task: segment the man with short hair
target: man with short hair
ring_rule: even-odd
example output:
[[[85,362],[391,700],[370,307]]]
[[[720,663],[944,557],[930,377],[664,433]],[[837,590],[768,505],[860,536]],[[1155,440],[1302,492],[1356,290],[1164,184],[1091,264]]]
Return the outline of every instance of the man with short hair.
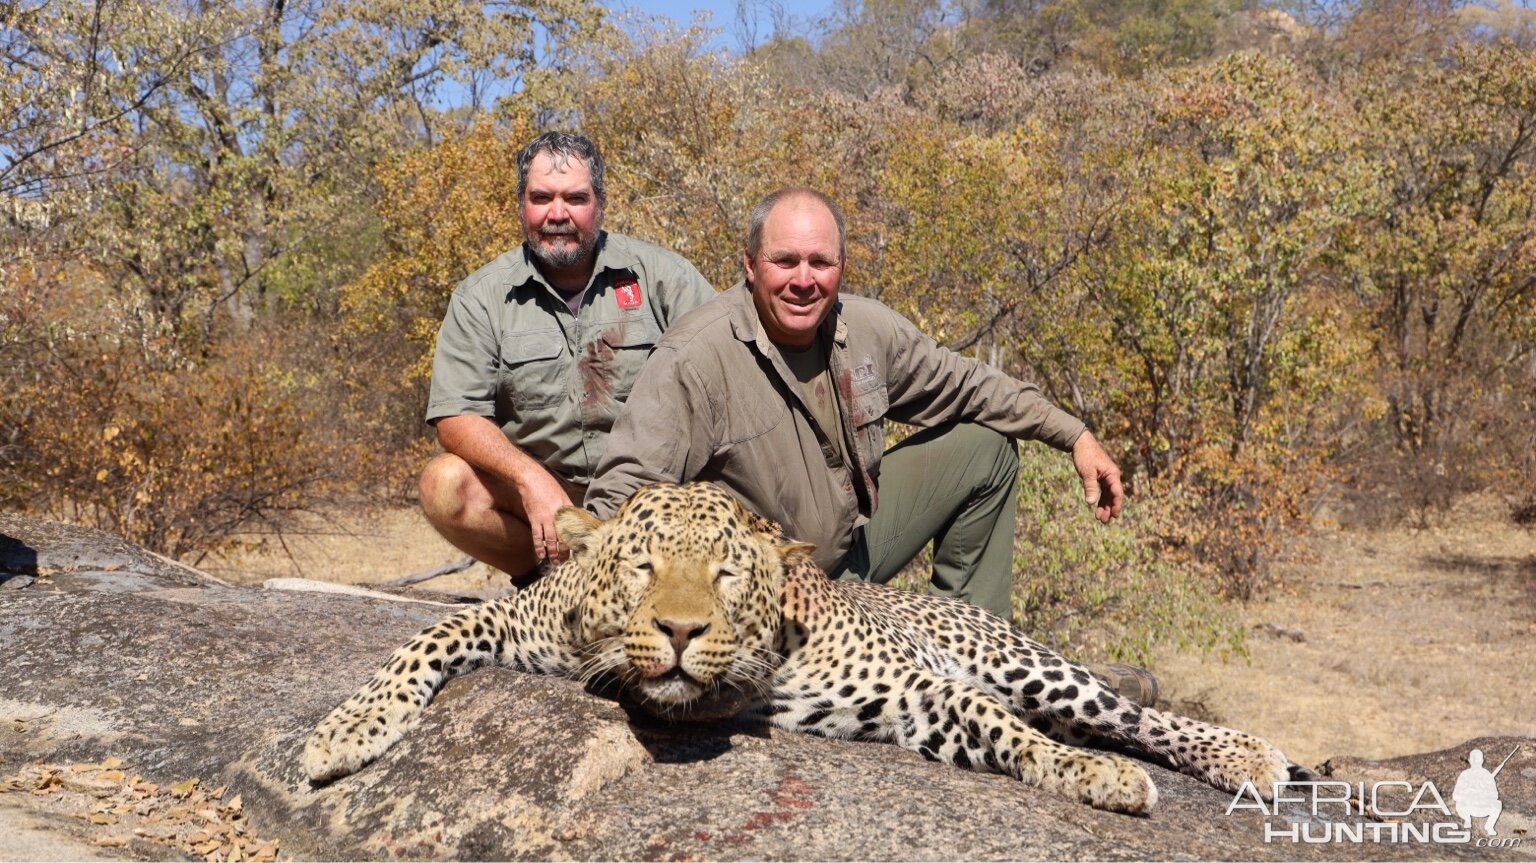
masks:
[[[606,200],[604,161],[593,143],[581,135],[550,131],[527,143],[517,158],[517,190],[525,241],[469,276],[455,289],[438,336],[427,416],[446,452],[430,460],[420,479],[422,510],[436,529],[459,549],[522,580],[533,577],[540,562],[563,557],[552,523],[558,508],[580,502],[640,368],[663,331],[682,314],[716,295],[706,279],[683,258],[653,245],[601,230]]]
[[[662,339],[636,385],[629,410],[616,425],[585,506],[606,518],[639,486],[652,482],[718,481],[758,514],[779,522],[790,537],[816,544],[815,561],[833,577],[887,582],[930,541],[934,541],[932,590],[965,599],[1010,620],[1015,499],[1018,459],[1014,439],[1038,439],[1071,454],[1089,504],[1103,523],[1118,516],[1124,498],[1119,469],[1082,423],[1051,405],[1035,387],[940,346],[897,313],[868,298],[839,295],[845,260],[845,220],[838,205],[816,190],[790,187],[770,195],[754,209],[743,258],[744,280],[679,321]],[[1140,670],[1123,667],[1106,676],[1129,696],[1146,704],[1156,699],[1156,682]],[[884,454],[884,422],[887,417],[923,429]]]

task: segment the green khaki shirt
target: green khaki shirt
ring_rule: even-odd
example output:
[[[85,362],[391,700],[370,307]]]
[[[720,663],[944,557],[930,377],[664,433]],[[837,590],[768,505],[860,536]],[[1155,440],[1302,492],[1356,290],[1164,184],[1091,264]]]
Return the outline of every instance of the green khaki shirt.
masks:
[[[697,270],[680,256],[648,243],[606,232],[600,235],[593,276],[575,313],[538,272],[525,244],[495,259],[465,279],[454,291],[437,339],[426,421],[452,416],[479,415],[494,420],[509,439],[566,481],[584,486],[590,482],[610,432],[650,351],[673,321],[716,294]]]
[[[903,317],[872,299],[843,295],[821,329],[832,345],[829,363],[843,429],[823,429],[805,403],[800,386],[760,326],[749,291],[740,283],[676,322],[659,344],[636,384],[628,410],[614,427],[608,449],[584,502],[599,517],[610,517],[624,499],[645,483],[718,480],[753,511],[781,523],[789,536],[816,544],[815,561],[832,572],[850,549],[855,529],[874,515],[886,418],[923,428],[959,421],[977,423],[1014,438],[1039,440],[1068,451],[1085,426],[1047,401],[1036,386],[1015,380],[997,369],[941,347]],[[843,447],[832,447],[828,434],[844,434]]]

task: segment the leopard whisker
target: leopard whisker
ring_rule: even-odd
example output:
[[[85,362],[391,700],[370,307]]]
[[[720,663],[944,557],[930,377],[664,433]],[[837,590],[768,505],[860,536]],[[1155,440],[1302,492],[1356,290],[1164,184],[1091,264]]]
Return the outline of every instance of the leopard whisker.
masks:
[[[776,652],[762,648],[743,648],[738,650],[733,660],[731,671],[738,672],[740,676],[750,678],[771,678],[783,660]]]
[[[584,685],[589,684],[603,674],[616,671],[624,664],[624,655],[621,637],[612,637],[598,640],[584,646],[581,652],[588,655],[577,667],[573,676]]]

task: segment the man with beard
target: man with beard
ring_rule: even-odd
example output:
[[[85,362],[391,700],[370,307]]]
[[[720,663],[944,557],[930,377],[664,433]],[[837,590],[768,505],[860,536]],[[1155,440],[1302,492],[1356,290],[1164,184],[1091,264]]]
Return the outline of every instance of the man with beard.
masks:
[[[536,575],[539,562],[565,556],[554,531],[553,516],[560,507],[579,504],[644,360],[670,322],[716,294],[706,280],[683,258],[653,245],[601,230],[605,204],[605,166],[592,141],[570,133],[548,132],[528,143],[519,154],[517,188],[525,242],[468,276],[454,291],[437,339],[427,416],[445,452],[430,460],[420,479],[422,510],[436,529],[459,549],[524,581]]]

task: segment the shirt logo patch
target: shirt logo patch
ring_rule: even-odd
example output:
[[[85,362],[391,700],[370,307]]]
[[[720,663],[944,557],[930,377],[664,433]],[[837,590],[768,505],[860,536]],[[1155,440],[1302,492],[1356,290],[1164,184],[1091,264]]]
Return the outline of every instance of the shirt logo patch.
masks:
[[[643,299],[641,289],[637,280],[631,279],[614,284],[614,288],[617,305],[621,310],[633,310],[641,307]]]

